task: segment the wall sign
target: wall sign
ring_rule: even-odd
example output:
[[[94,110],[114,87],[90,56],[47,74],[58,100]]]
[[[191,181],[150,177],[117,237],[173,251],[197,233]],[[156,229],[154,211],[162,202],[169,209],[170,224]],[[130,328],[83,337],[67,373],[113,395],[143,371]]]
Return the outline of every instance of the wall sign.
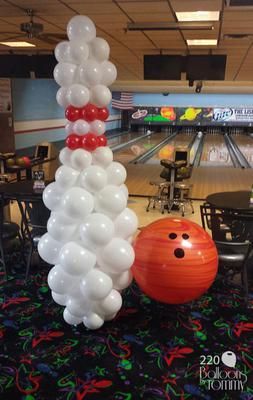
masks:
[[[0,78],[0,113],[10,113],[12,112],[12,108],[11,89],[11,81],[10,79]]]

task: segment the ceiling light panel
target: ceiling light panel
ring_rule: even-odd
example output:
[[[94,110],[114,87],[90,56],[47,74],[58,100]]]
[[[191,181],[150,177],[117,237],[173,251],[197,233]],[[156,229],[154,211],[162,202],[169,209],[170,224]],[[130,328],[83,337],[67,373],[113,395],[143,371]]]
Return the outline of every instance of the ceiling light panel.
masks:
[[[179,22],[184,22],[189,21],[187,22],[200,21],[219,21],[220,13],[219,11],[195,11],[193,12],[176,12],[176,16]]]
[[[23,41],[19,41],[17,42],[0,42],[1,45],[4,45],[10,47],[37,47],[33,44],[28,42]]]
[[[190,46],[217,46],[217,39],[189,39],[185,41],[187,41],[187,45]]]

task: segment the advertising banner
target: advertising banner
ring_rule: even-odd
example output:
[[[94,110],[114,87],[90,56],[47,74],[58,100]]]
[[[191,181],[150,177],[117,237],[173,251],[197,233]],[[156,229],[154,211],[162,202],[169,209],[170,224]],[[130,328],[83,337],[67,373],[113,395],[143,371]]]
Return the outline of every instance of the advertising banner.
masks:
[[[253,108],[214,108],[213,111],[213,121],[216,122],[245,122],[253,122]]]
[[[202,126],[211,125],[227,125],[231,126],[236,125],[251,125],[253,122],[253,108],[246,108],[204,107],[175,107],[171,106],[153,107],[144,106],[140,107],[135,107],[131,116],[131,124],[152,125],[204,125]]]

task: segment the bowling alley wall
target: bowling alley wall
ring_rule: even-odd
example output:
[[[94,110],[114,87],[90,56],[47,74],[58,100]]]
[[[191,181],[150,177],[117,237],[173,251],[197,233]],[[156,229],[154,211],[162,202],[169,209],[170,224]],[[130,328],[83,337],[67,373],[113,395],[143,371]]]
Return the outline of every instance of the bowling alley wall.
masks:
[[[44,141],[55,142],[64,140],[66,136],[64,128],[65,123],[64,110],[56,103],[56,94],[58,86],[53,79],[12,79],[12,86],[13,118],[16,150],[32,147],[38,143]],[[177,107],[185,108],[193,107],[198,108],[221,107],[240,107],[251,108],[253,103],[252,99],[252,95],[241,94],[204,94],[200,93],[188,94],[170,94],[165,96],[157,93],[153,94],[149,93],[134,93],[133,100],[136,109],[146,106],[153,107]],[[121,128],[121,116],[120,111],[110,107],[110,116],[106,124],[107,131]]]

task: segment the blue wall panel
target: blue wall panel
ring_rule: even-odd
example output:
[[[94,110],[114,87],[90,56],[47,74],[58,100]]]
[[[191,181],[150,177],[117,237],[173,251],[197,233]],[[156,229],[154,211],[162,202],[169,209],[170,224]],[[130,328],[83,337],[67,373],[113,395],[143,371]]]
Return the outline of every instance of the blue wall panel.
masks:
[[[15,145],[17,150],[34,146],[44,141],[50,142],[54,142],[62,140],[66,138],[66,134],[65,129],[51,129],[49,130],[37,131],[30,133],[15,134]]]
[[[136,93],[134,95],[134,105],[164,106],[163,105],[179,107],[195,106],[202,107],[215,106],[224,107],[235,106],[240,107],[248,106],[253,107],[253,95],[235,94],[181,94],[169,94],[167,97],[162,94]]]
[[[56,100],[56,93],[59,87],[53,79],[38,79],[34,80],[30,79],[16,79],[12,81],[12,91],[14,115],[14,121],[27,121],[38,120],[57,119],[64,118],[64,110],[58,104]]]

